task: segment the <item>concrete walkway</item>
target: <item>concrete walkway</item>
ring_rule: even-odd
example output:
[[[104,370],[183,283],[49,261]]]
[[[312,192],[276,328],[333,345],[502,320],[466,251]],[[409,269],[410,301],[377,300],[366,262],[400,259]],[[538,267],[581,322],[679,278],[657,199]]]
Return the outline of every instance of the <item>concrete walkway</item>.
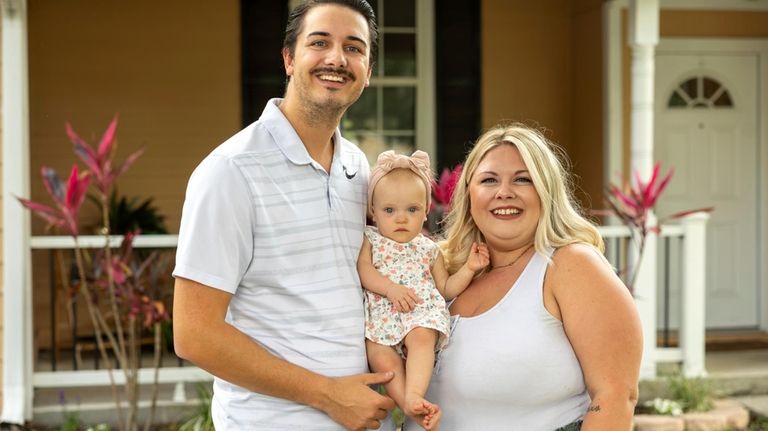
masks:
[[[748,396],[734,397],[733,399],[739,402],[743,405],[754,414],[764,418],[768,418],[768,395],[760,395],[756,396]]]

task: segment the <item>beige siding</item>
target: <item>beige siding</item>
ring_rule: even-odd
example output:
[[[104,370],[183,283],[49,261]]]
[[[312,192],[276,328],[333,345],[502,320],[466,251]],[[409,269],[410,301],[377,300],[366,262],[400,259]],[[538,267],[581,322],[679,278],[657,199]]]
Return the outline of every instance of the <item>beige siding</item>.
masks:
[[[601,31],[602,3],[598,0],[546,0],[538,2],[519,0],[487,0],[482,3],[482,124],[486,128],[504,120],[520,121],[545,128],[549,137],[566,148],[579,178],[578,184],[584,193],[580,197],[601,207],[602,162],[602,50]]]
[[[487,128],[503,120],[518,120],[537,123],[553,132],[553,138],[565,144],[571,132],[569,113],[572,95],[570,74],[572,69],[572,52],[570,41],[572,25],[568,0],[544,0],[536,3],[523,0],[489,0],[483,2],[482,23],[482,125]]]
[[[39,178],[39,167],[44,164],[53,166],[65,177],[75,159],[64,130],[67,120],[86,139],[92,142],[98,140],[114,114],[120,113],[118,160],[141,147],[146,147],[146,153],[120,181],[120,193],[145,197],[152,196],[168,220],[171,231],[177,231],[185,184],[191,171],[206,153],[240,128],[240,104],[239,2],[235,0],[217,1],[215,8],[205,2],[140,0],[128,2],[106,2],[99,0],[37,0],[29,3],[29,49],[32,194],[35,199],[47,199]]]
[[[171,233],[177,232],[186,182],[195,165],[217,145],[241,127],[239,2],[235,0],[218,0],[214,6],[207,2],[138,0],[127,2],[105,2],[101,0],[36,0],[28,3],[29,62],[30,88],[31,191],[33,199],[50,202],[38,175],[41,164],[54,167],[62,177],[66,177],[76,160],[63,126],[69,121],[82,137],[94,144],[98,140],[115,113],[119,113],[118,140],[118,160],[144,146],[147,151],[119,182],[119,193],[130,196],[154,197],[156,205],[165,216]],[[47,346],[50,335],[48,254],[36,251],[33,257],[35,337],[40,346]],[[91,226],[97,223],[95,206],[87,201],[83,207]],[[44,233],[42,223],[34,218],[33,234]],[[60,312],[64,300],[59,294]]]
[[[603,208],[603,142],[603,87],[602,48],[602,0],[583,0],[575,2],[578,6],[573,14],[572,48],[574,53],[572,81],[573,95],[571,106],[572,132],[569,153],[581,192],[577,194],[585,207]]]

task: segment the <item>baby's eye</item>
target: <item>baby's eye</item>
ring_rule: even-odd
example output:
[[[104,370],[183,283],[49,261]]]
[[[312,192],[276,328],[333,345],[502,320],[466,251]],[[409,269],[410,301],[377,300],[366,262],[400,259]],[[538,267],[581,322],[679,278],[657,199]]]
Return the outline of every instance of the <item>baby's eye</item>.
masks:
[[[385,213],[390,214],[394,213],[394,208],[390,207],[387,207],[383,209]]]
[[[409,207],[408,210],[410,213],[414,213],[418,212],[418,207],[414,206],[413,207]]]

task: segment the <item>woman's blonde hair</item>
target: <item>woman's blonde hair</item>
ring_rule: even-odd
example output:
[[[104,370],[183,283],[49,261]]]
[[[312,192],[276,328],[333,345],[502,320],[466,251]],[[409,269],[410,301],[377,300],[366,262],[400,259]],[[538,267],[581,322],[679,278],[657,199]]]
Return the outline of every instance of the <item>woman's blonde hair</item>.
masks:
[[[536,251],[545,256],[548,248],[557,248],[573,243],[582,243],[592,245],[603,253],[604,243],[595,225],[580,214],[574,200],[570,175],[564,165],[566,158],[561,148],[551,143],[538,131],[522,124],[515,123],[495,126],[480,136],[464,162],[463,169],[454,192],[451,210],[445,219],[445,240],[440,243],[447,267],[450,273],[456,272],[467,259],[473,242],[486,242],[471,216],[468,185],[479,164],[489,151],[502,145],[512,145],[517,148],[530,174],[534,187],[540,198],[541,209],[534,242]]]

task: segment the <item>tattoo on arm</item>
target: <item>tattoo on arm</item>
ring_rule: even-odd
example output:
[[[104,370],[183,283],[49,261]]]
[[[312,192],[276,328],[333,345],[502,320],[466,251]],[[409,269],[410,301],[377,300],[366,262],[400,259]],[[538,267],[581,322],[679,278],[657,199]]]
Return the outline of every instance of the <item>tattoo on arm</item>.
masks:
[[[590,405],[587,410],[589,412],[599,412],[601,409],[599,405]]]

